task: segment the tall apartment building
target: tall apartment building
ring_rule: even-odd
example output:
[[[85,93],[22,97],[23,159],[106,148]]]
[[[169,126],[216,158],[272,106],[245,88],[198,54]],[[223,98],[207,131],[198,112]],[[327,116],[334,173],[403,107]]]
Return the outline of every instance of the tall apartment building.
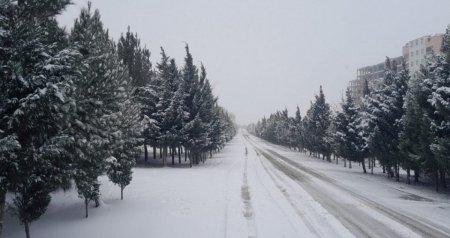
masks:
[[[441,48],[443,39],[443,34],[437,34],[433,35],[429,35],[425,36],[412,40],[405,44],[402,48],[402,54],[408,66],[410,71],[410,75],[413,76],[420,71],[421,65],[425,64],[426,57],[432,54],[432,53],[436,54],[441,52]]]
[[[393,58],[391,58],[391,62],[395,62],[399,68],[404,60],[410,72],[410,75],[414,77],[419,72],[422,64],[424,65],[426,58],[432,54],[436,54],[441,52],[443,38],[443,34],[437,34],[433,35],[428,35],[410,41],[402,47],[402,56]],[[383,79],[384,78],[385,62],[382,62],[377,64],[363,67],[357,69],[357,78],[350,81],[348,87],[352,97],[358,106],[362,101],[362,97],[365,79],[367,80],[369,88],[371,91],[379,89],[382,85]]]
[[[385,66],[385,60],[383,62],[373,65],[363,67],[357,69],[357,79],[349,81],[349,86],[350,93],[355,103],[358,105],[362,102],[363,91],[365,82],[367,80],[369,88],[371,91],[380,89],[383,83]],[[392,64],[396,64],[399,68],[403,60],[403,56],[398,57],[390,58]]]

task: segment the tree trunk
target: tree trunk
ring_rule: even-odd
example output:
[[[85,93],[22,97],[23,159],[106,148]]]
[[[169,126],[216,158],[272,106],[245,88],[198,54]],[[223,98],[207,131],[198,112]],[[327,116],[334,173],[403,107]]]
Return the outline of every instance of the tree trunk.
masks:
[[[352,164],[350,160],[349,161],[349,168],[351,169],[352,168]]]
[[[163,158],[162,156],[163,162],[163,167],[167,166],[166,165],[166,150],[167,148],[166,147],[162,147],[162,152]]]
[[[347,161],[344,157],[344,167],[347,167]]]
[[[400,167],[398,163],[397,163],[395,167],[396,171],[396,180],[398,183],[400,175],[399,174],[399,167]]]
[[[163,149],[161,145],[159,148],[159,158],[162,159],[163,155]]]
[[[185,150],[185,156],[184,157],[186,163],[187,159],[188,152],[189,151]]]
[[[172,165],[176,164],[175,163],[175,148],[170,149],[172,150]]]
[[[435,186],[436,192],[439,192],[439,175],[437,170],[435,173]]]
[[[407,184],[411,184],[410,177],[410,169],[409,166],[406,170],[407,174]]]
[[[85,199],[85,217],[88,218],[88,207],[89,201],[86,197]]]
[[[121,200],[123,200],[123,194],[124,186],[122,185],[120,186],[121,190]]]
[[[371,170],[371,174],[373,174],[373,171],[375,163],[375,158],[372,158],[372,162],[370,163],[372,163]]]
[[[414,180],[416,183],[419,182],[419,173],[418,169],[415,169],[414,172]]]
[[[362,161],[363,172],[366,173],[365,160],[364,158]]]
[[[25,220],[24,225],[26,236],[26,238],[30,238],[30,236],[29,223],[30,222],[26,221]]]
[[[447,188],[446,178],[445,174],[445,170],[443,169],[442,169],[440,171],[440,180],[442,181],[440,181],[442,185],[443,188]]]
[[[384,165],[382,167],[383,173],[386,173],[386,169]]]
[[[156,146],[153,146],[153,158],[156,159],[157,159],[156,150]]]
[[[145,158],[145,162],[149,161],[148,160],[148,153],[147,146],[144,142],[144,148]]]
[[[0,238],[4,236],[2,236],[3,226],[3,220],[5,207],[6,195],[6,190],[4,190],[0,188]]]
[[[335,157],[336,164],[338,164],[339,157]]]
[[[179,164],[181,164],[181,147],[182,146],[178,147],[178,154]]]

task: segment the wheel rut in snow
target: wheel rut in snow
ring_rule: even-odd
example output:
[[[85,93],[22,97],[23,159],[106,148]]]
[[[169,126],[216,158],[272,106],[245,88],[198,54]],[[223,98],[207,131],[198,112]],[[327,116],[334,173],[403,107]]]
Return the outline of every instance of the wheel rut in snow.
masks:
[[[365,197],[337,183],[337,181],[333,179],[327,177],[290,159],[272,150],[267,149],[268,152],[277,157],[288,164],[300,170],[305,172],[310,175],[325,182],[329,183],[364,203],[366,205],[387,216],[403,225],[420,234],[424,237],[450,237],[450,232],[447,228],[441,227],[435,224],[429,224],[425,221],[414,219],[408,216],[404,215],[384,206]]]
[[[384,225],[371,217],[361,213],[352,207],[346,207],[351,204],[341,204],[331,199],[332,195],[324,193],[313,186],[304,175],[286,164],[279,161],[266,152],[261,150],[260,153],[276,168],[298,183],[326,210],[335,217],[349,230],[357,237],[398,237],[398,234],[389,229],[382,229]]]
[[[318,237],[322,237],[319,233],[314,227],[309,220],[307,220],[300,208],[296,205],[294,201],[291,197],[287,192],[285,188],[280,184],[281,178],[279,175],[272,173],[262,161],[263,160],[259,160],[260,163],[264,170],[269,176],[277,188],[285,198],[293,209],[297,215],[303,222],[310,232]],[[256,153],[258,157],[259,159],[260,157],[260,151],[254,147]],[[276,176],[277,178],[274,177]]]
[[[248,159],[246,154],[245,157],[245,161],[243,174],[241,190],[241,198],[243,202],[244,206],[243,215],[247,221],[248,229],[248,237],[251,238],[255,238],[257,237],[255,221],[254,216],[254,212],[251,199],[251,195],[249,186],[248,181],[247,169],[248,165]]]

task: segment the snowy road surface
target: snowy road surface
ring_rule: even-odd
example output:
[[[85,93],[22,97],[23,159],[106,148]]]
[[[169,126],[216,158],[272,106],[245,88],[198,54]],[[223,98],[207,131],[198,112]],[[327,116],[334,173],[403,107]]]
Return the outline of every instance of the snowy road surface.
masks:
[[[122,237],[231,237],[435,237],[450,237],[450,205],[448,196],[435,193],[426,189],[390,181],[378,173],[374,175],[363,174],[357,164],[351,170],[342,166],[328,163],[261,140],[244,132],[238,134],[221,153],[214,156],[202,165],[191,168],[135,168],[132,184],[125,189],[125,200],[120,201],[120,189],[102,177],[102,207],[90,209],[90,217],[85,220],[83,202],[77,196],[76,191],[55,193],[47,213],[39,220],[31,225],[32,237],[58,238],[93,237],[103,238]],[[24,237],[23,229],[14,218],[7,217],[5,235],[12,238]],[[244,153],[247,146],[248,154]]]

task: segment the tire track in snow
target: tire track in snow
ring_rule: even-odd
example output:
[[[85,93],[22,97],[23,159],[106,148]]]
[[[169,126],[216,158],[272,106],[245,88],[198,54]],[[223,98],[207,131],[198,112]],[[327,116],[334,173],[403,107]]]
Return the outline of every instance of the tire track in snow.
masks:
[[[244,204],[244,208],[243,215],[246,218],[248,227],[248,237],[251,238],[255,238],[257,237],[255,220],[254,217],[254,212],[251,200],[251,196],[250,189],[248,183],[248,178],[247,174],[248,166],[248,158],[246,154],[245,157],[245,161],[243,175],[243,183],[241,187],[241,198]]]
[[[359,200],[368,206],[398,222],[419,233],[424,237],[434,237],[438,238],[443,237],[450,237],[450,232],[448,229],[432,224],[428,224],[422,221],[415,219],[411,218],[386,207],[363,196],[357,193],[352,191],[345,187],[337,183],[337,181],[315,171],[302,165],[297,162],[290,159],[270,149],[266,149],[271,153],[290,165],[309,174],[314,177],[327,183],[331,184],[336,187],[347,193],[353,197]]]
[[[262,155],[276,168],[301,185],[305,190],[331,214],[335,217],[348,229],[357,237],[398,237],[398,234],[390,230],[382,230],[381,228],[385,227],[383,224],[368,216],[362,216],[358,211],[339,204],[330,198],[330,196],[319,191],[311,186],[305,186],[306,182],[308,179],[283,163],[275,159],[267,153],[261,150]]]
[[[295,213],[303,222],[310,232],[318,237],[322,237],[319,233],[314,227],[309,220],[307,220],[303,213],[301,211],[297,206],[285,189],[278,181],[282,182],[280,176],[269,171],[269,170],[266,165],[265,166],[261,159],[259,161],[264,170],[269,176],[277,188],[286,199],[295,212]],[[256,152],[258,157],[260,158],[260,153],[254,146],[255,152]],[[278,179],[275,178],[276,175]]]
[[[233,169],[238,165],[240,161],[238,160],[236,160],[230,167],[227,172],[226,185],[225,198],[225,208],[224,233],[224,238],[227,238],[228,236],[228,211],[229,207],[228,204],[230,201],[229,193],[230,179],[230,175]]]

